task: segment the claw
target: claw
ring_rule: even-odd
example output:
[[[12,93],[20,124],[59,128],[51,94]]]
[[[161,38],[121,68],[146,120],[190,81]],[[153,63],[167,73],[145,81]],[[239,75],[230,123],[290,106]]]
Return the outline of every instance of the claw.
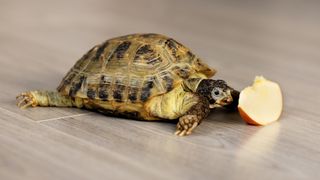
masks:
[[[23,93],[19,94],[16,98],[17,102],[17,106],[22,109],[24,109],[31,106],[36,106],[36,102],[33,96],[30,92],[26,92],[28,93]]]
[[[177,135],[182,131],[178,130],[173,134]]]
[[[194,122],[191,128],[187,130],[189,131],[186,132],[187,135],[190,135],[192,133],[193,129],[194,129],[198,126],[198,122]]]
[[[175,135],[182,136],[190,135],[194,129],[198,126],[199,122],[199,121],[195,115],[186,115],[188,116],[181,117],[177,125],[177,129],[175,133]]]
[[[24,105],[19,108],[24,109],[32,105],[34,103],[30,101]]]
[[[178,136],[185,136],[185,135],[187,131],[186,129],[184,130],[180,133],[179,132]]]
[[[17,106],[20,107],[25,103],[27,102],[28,98],[29,97],[22,97],[23,99],[22,98],[19,102],[18,100]]]
[[[180,136],[184,136],[186,134],[186,130],[177,130],[175,133],[175,135]]]

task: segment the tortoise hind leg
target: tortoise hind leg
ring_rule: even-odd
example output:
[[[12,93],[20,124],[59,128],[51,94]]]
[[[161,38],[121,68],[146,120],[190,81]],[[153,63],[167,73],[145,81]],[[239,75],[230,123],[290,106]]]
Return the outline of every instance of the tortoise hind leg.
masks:
[[[48,106],[65,107],[71,107],[75,106],[79,108],[83,106],[82,101],[81,99],[74,99],[70,97],[61,95],[61,94],[55,91],[29,91],[27,92],[21,93],[21,94],[17,96],[17,103],[18,107],[23,108],[39,106],[43,106],[44,107]]]

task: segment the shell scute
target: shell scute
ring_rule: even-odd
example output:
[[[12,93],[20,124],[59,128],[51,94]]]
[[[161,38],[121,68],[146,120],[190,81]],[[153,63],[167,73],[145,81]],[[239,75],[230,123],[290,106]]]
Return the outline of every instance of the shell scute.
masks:
[[[87,98],[92,100],[111,101],[119,103],[142,103],[146,101],[150,98],[167,92],[171,90],[185,79],[195,73],[203,73],[209,77],[213,75],[215,71],[206,65],[187,48],[175,40],[162,35],[154,34],[133,34],[108,40],[103,43],[92,48],[78,61],[65,77],[58,88],[59,93],[73,97]]]

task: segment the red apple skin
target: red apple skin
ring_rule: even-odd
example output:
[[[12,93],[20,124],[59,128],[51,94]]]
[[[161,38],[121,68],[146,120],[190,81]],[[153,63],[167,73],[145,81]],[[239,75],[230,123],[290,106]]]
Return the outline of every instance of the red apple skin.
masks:
[[[243,119],[244,119],[247,124],[252,125],[258,126],[262,126],[262,124],[260,124],[255,121],[251,118],[250,119],[249,115],[246,114],[245,111],[242,110],[241,107],[238,107],[238,109],[239,113],[242,118]]]

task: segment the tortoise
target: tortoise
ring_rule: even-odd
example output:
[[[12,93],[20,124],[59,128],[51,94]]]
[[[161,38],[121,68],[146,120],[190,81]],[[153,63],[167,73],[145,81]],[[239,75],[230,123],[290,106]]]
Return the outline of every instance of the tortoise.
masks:
[[[43,106],[71,107],[84,108],[98,111],[108,115],[117,116],[140,120],[174,120],[178,121],[175,134],[180,136],[189,135],[200,124],[203,119],[207,117],[211,109],[218,107],[223,107],[231,109],[235,109],[238,100],[239,92],[228,86],[225,81],[209,79],[216,73],[216,70],[210,67],[194,54],[185,46],[173,39],[163,35],[150,33],[148,34],[134,34],[113,38],[95,46],[79,59],[63,79],[56,91],[50,91],[40,90],[24,92],[17,96],[18,104],[20,108]]]

